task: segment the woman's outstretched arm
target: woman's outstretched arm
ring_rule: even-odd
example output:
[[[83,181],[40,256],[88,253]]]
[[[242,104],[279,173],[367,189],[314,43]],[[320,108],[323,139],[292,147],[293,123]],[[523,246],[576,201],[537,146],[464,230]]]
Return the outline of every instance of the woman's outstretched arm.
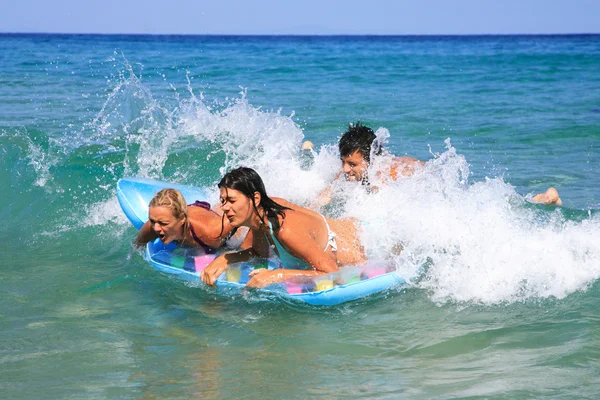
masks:
[[[253,258],[258,256],[257,252],[252,248],[222,254],[216,258],[208,265],[203,270],[200,275],[201,280],[208,285],[214,286],[215,283],[219,276],[227,269],[229,265],[237,263],[249,261]]]
[[[138,232],[136,239],[135,245],[139,247],[144,245],[149,242],[155,240],[158,236],[151,227],[150,221],[146,221],[143,225]]]

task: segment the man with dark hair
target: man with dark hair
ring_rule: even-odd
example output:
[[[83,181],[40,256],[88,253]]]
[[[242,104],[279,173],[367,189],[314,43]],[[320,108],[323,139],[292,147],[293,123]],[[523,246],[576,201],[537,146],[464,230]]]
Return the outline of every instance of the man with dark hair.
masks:
[[[368,168],[371,162],[371,156],[379,156],[383,154],[384,150],[382,145],[377,139],[377,137],[372,129],[362,124],[359,120],[356,124],[350,124],[348,129],[341,137],[338,144],[339,148],[340,158],[342,162],[342,171],[339,172],[331,185],[320,194],[315,201],[311,202],[309,207],[314,208],[320,208],[330,203],[332,199],[334,183],[343,177],[346,181],[360,182],[370,191],[377,188],[370,186],[368,174]],[[416,168],[423,166],[423,162],[414,158],[406,156],[394,157],[388,171],[380,171],[384,179],[388,177],[395,181],[400,176],[409,176],[413,174]],[[313,149],[312,143],[307,141],[303,145],[303,149]]]
[[[339,151],[342,164],[342,171],[335,177],[334,182],[338,180],[343,175],[346,180],[360,182],[369,190],[377,189],[369,185],[368,168],[371,162],[371,156],[381,156],[385,150],[372,129],[363,125],[359,121],[355,124],[350,124],[348,129],[339,140]],[[393,157],[388,171],[378,171],[383,181],[388,177],[393,180],[397,180],[401,176],[410,176],[419,168],[423,166],[424,162],[408,156]],[[553,187],[544,192],[533,197],[533,201],[543,204],[561,206],[562,202],[557,192]],[[331,203],[333,192],[333,183],[319,195],[316,200],[308,206],[312,208],[319,208]],[[303,150],[312,149],[314,145],[307,141],[302,146]]]
[[[353,125],[351,124],[346,132],[342,136],[339,141],[339,150],[341,156],[348,156],[357,151],[362,155],[365,160],[370,161],[370,156],[371,146],[376,138],[374,131],[369,127],[362,125],[360,121]],[[381,154],[381,145],[374,152],[376,156]]]
[[[350,125],[348,129],[342,136],[339,141],[339,150],[342,163],[342,171],[346,179],[352,181],[358,181],[368,185],[367,169],[371,162],[370,155],[379,156],[383,154],[383,146],[378,140],[372,129],[363,125],[358,121],[355,125]],[[389,172],[389,177],[395,181],[399,175],[406,176],[412,175],[416,167],[423,166],[423,162],[411,157],[404,156],[402,157],[394,157]]]

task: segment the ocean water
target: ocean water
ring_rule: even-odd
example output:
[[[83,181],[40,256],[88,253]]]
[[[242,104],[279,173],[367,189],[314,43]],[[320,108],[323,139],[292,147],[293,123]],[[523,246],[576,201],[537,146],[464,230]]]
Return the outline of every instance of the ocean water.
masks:
[[[600,285],[600,36],[336,37],[289,37],[0,35],[0,167],[2,258],[0,273],[0,390],[4,399],[48,398],[411,398],[596,398],[600,390]],[[232,298],[158,274],[130,246],[136,232],[122,214],[115,197],[115,183],[122,177],[141,176],[213,188],[210,201],[216,202],[216,183],[226,170],[242,164],[259,170],[270,194],[305,204],[325,188],[340,166],[335,143],[348,124],[358,120],[374,128],[390,153],[415,157],[427,162],[415,176],[384,185],[370,196],[359,186],[343,186],[327,214],[359,218],[364,229],[363,242],[372,257],[385,257],[399,241],[405,250],[393,259],[401,273],[414,279],[414,284],[362,301],[325,309],[265,301],[251,293]],[[531,204],[531,196],[552,186],[557,188],[565,205],[560,208]],[[299,150],[303,139],[316,144],[311,167]]]

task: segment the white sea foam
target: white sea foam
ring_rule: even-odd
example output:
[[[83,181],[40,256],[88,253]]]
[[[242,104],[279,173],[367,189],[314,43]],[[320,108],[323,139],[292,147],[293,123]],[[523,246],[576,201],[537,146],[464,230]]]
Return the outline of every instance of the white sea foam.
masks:
[[[34,185],[41,187],[45,187],[48,182],[52,180],[53,177],[50,170],[58,164],[60,160],[56,153],[53,139],[48,139],[48,149],[41,144],[35,142],[26,131],[19,129],[13,133],[14,137],[20,139],[16,141],[21,143],[23,153],[28,163],[32,168],[35,175]],[[9,135],[4,131],[0,131],[0,137],[6,137]],[[7,150],[2,149],[4,153]]]
[[[426,163],[425,167],[414,176],[381,186],[378,193],[367,195],[355,190],[355,200],[346,203],[347,213],[360,219],[365,227],[363,242],[373,256],[385,257],[398,241],[405,247],[402,255],[397,257],[398,267],[409,276],[416,266],[429,261],[426,277],[418,284],[428,290],[435,301],[473,301],[486,304],[519,301],[534,297],[563,297],[577,290],[583,289],[600,276],[600,242],[594,239],[600,231],[600,222],[597,217],[580,222],[566,221],[558,208],[549,217],[546,211],[527,205],[524,199],[515,192],[513,187],[498,178],[472,183],[468,182],[469,169],[466,161],[447,141],[448,150]],[[372,170],[370,176],[377,176]]]
[[[585,289],[600,276],[600,219],[592,216],[581,222],[565,220],[561,211],[531,205],[501,178],[492,177],[479,182],[471,182],[469,164],[448,139],[446,152],[435,154],[413,177],[402,177],[395,181],[383,181],[377,172],[388,168],[392,158],[389,154],[374,158],[369,174],[378,191],[368,194],[362,185],[349,183],[337,185],[337,205],[327,211],[340,216],[351,216],[361,221],[364,246],[372,258],[393,257],[401,274],[411,277],[421,276],[416,286],[428,291],[432,300],[441,303],[449,301],[493,304],[551,297],[562,298],[576,291]],[[193,147],[211,149],[208,157],[220,176],[228,170],[241,165],[255,168],[263,178],[269,194],[303,204],[315,198],[332,180],[340,166],[336,145],[323,146],[315,152],[312,169],[302,169],[300,145],[305,135],[290,115],[282,115],[280,111],[263,110],[249,103],[244,92],[237,98],[221,104],[210,104],[192,91],[171,110],[157,104],[144,87],[129,91],[142,95],[142,104],[131,122],[121,123],[127,138],[125,157],[126,172],[148,177],[187,182],[189,166],[181,165],[169,176],[164,173],[168,158],[181,149]],[[95,225],[98,218],[115,221],[114,203],[112,199],[94,207],[87,223]],[[104,134],[111,129],[105,116],[99,115],[96,126]],[[377,130],[378,141],[384,145],[390,133],[384,128]],[[400,255],[394,255],[393,250],[400,243],[404,249]],[[216,188],[212,187],[211,201],[216,201]],[[139,144],[139,152],[133,153],[131,144]],[[129,85],[143,86],[135,77]],[[218,153],[222,155],[223,163],[216,163]],[[341,132],[331,132],[332,138]],[[426,264],[425,272],[419,267]]]
[[[88,208],[86,217],[82,219],[82,226],[86,227],[103,225],[110,221],[113,223],[123,225],[129,223],[128,219],[123,213],[115,196],[105,201],[95,204]]]

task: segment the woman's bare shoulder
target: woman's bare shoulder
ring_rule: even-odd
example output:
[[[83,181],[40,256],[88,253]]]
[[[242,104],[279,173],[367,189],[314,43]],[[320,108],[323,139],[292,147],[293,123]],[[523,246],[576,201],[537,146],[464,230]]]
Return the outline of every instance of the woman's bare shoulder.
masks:
[[[314,211],[296,204],[290,202],[284,199],[280,198],[272,198],[272,200],[285,207],[289,208],[297,213],[304,215],[308,215],[312,217],[320,216],[320,214]]]
[[[188,215],[190,219],[195,219],[204,220],[208,219],[221,218],[219,213],[215,210],[212,209],[208,210],[202,207],[194,206],[188,206]]]
[[[271,199],[281,206],[287,207],[293,209],[294,209],[301,207],[297,205],[293,203],[292,203],[285,199],[277,197],[272,197]]]
[[[407,156],[403,156],[399,157],[394,157],[393,162],[390,169],[390,174],[391,178],[395,180],[399,176],[409,176],[413,175],[416,171],[416,169],[421,167],[425,164],[423,161]]]

